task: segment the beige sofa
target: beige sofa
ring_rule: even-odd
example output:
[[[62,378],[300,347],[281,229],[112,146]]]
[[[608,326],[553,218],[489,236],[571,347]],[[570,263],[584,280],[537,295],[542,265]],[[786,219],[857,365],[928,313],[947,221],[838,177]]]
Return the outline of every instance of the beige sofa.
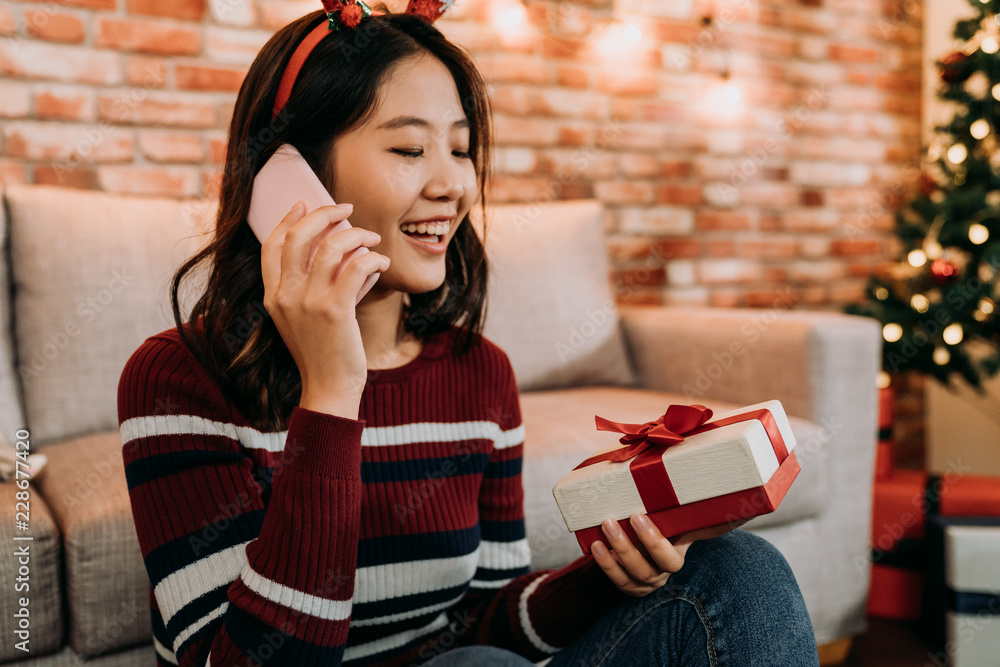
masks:
[[[543,205],[506,205],[492,209],[487,243],[494,268],[486,334],[510,354],[521,390],[526,439],[523,475],[532,568],[560,567],[581,553],[554,504],[551,488],[569,469],[615,436],[594,430],[595,413],[621,422],[653,420],[672,402],[698,402],[721,410],[777,397],[792,417],[802,471],[779,510],[745,526],[772,541],[788,558],[803,591],[820,644],[861,632],[864,626],[871,480],[876,429],[876,387],[880,334],[874,321],[834,314],[746,310],[614,307],[603,241],[603,208],[593,200]],[[43,665],[152,665],[153,651],[148,614],[148,584],[132,522],[121,457],[116,405],[117,383],[125,361],[145,338],[172,326],[166,284],[175,266],[205,240],[194,235],[212,220],[216,202],[131,198],[42,186],[18,186],[3,192],[0,223],[4,243],[0,275],[0,426],[7,441],[21,428],[29,428],[32,451],[46,453],[49,463],[31,485],[29,531],[14,531],[14,484],[0,484],[5,519],[0,525],[0,542],[11,546],[13,534],[30,535],[30,657],[15,649],[8,635],[0,645],[0,660]],[[18,567],[9,546],[1,551],[0,615],[9,620],[19,605],[11,581]]]

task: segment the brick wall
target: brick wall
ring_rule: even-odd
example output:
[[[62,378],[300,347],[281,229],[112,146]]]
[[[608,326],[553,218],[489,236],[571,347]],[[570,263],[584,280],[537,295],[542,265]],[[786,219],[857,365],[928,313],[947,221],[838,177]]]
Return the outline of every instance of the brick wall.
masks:
[[[891,208],[913,178],[920,133],[920,4],[914,0],[525,0],[461,0],[439,27],[473,53],[493,88],[498,146],[494,201],[533,201],[594,196],[607,203],[607,242],[620,302],[833,309],[860,298],[867,274],[894,251]],[[56,184],[124,193],[187,197],[214,196],[224,155],[225,135],[237,89],[253,57],[276,28],[321,5],[317,0],[78,0],[0,1],[0,181]],[[523,22],[500,32],[493,26],[517,6],[526,8]],[[626,40],[615,20],[631,22],[642,31],[637,44]],[[727,82],[738,86],[742,98],[735,107],[724,98]]]

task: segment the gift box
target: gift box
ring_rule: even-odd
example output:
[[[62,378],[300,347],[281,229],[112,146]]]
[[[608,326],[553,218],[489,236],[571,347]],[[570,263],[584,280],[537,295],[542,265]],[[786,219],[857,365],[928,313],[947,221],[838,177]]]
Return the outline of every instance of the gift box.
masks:
[[[611,445],[585,460],[555,485],[552,492],[569,531],[574,532],[584,554],[589,554],[592,542],[601,541],[610,548],[600,524],[609,517],[617,521],[628,538],[639,544],[628,518],[634,513],[646,513],[664,536],[671,537],[702,528],[747,519],[775,510],[801,469],[794,455],[795,439],[780,401],[771,400],[724,414],[713,419],[712,411],[700,405],[671,405],[657,420],[640,424],[617,423],[595,415],[597,429],[621,433],[620,445]]]
[[[869,616],[902,620],[920,619],[923,584],[923,571],[914,568],[878,563],[873,563],[871,567],[871,577],[866,612]]]
[[[967,667],[998,664],[1000,653],[1000,567],[1000,517],[929,517],[927,525],[927,568],[924,607],[927,636],[935,652],[932,657],[940,664],[948,664],[957,667]]]

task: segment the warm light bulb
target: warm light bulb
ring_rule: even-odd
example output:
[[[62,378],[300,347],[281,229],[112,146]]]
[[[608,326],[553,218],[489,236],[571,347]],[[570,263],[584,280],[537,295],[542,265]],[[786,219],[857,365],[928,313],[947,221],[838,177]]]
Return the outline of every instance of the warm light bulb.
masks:
[[[1000,83],[996,84],[992,87],[992,94],[995,99],[1000,100]]]
[[[994,312],[994,304],[989,298],[983,297],[980,301],[978,305],[978,309],[984,313],[988,315]]]
[[[882,389],[889,387],[891,383],[891,377],[888,373],[884,371],[879,371],[877,378],[877,386]]]
[[[907,259],[910,265],[914,267],[920,267],[926,264],[927,261],[927,257],[924,251],[920,249],[916,249],[908,253]]]
[[[969,226],[969,238],[972,243],[979,245],[985,242],[989,237],[989,229],[983,225],[978,223],[975,223]]]
[[[962,341],[964,334],[961,324],[957,323],[953,323],[944,329],[942,336],[945,342],[950,345],[956,345]]]
[[[888,323],[883,328],[883,337],[888,342],[896,342],[902,337],[903,329],[898,323]]]
[[[885,300],[889,297],[889,292],[887,288],[883,287],[877,287],[874,293],[878,300]]]
[[[983,139],[990,133],[990,123],[984,119],[980,119],[973,122],[970,127],[970,134],[976,139]]]
[[[510,5],[504,4],[495,6],[492,13],[495,24],[503,28],[513,28],[519,25],[525,19],[526,13],[524,7],[519,3]]]
[[[930,303],[927,297],[922,294],[915,294],[911,299],[911,307],[919,313],[924,313],[928,310]]]
[[[982,41],[980,47],[983,52],[989,54],[996,53],[1000,47],[1000,42],[998,42],[997,38],[993,36],[987,36]]]
[[[965,160],[968,154],[967,148],[962,144],[959,143],[952,146],[947,150],[947,159],[954,164],[960,164]]]
[[[937,259],[941,256],[943,249],[939,242],[933,241],[928,241],[924,247],[926,257],[930,259]]]
[[[934,362],[938,365],[945,365],[950,361],[951,357],[950,352],[946,348],[942,347],[937,347],[934,351],[932,357]]]
[[[630,24],[624,28],[624,34],[627,40],[634,43],[638,43],[641,39],[642,35],[641,31],[638,27],[633,24]]]

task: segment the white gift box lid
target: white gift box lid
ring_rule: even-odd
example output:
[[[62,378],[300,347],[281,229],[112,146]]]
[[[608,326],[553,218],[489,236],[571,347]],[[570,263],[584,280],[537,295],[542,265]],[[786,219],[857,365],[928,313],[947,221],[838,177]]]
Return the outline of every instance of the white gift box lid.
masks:
[[[945,526],[945,560],[946,566],[945,577],[947,585],[954,591],[993,594],[1000,594],[1000,534],[1000,526],[955,526]]]
[[[683,442],[667,449],[662,456],[665,469],[680,504],[686,504],[766,484],[780,465],[770,439],[760,420],[750,419],[684,438]],[[650,513],[656,510],[645,508],[630,470],[631,459],[619,462],[601,461],[584,468],[573,470],[554,486],[553,494],[569,530],[574,531],[598,525],[606,518],[625,519],[635,512]],[[709,421],[714,422],[732,416],[765,409],[771,412],[789,453],[795,448],[795,439],[786,415],[779,401],[771,400],[713,416]],[[614,443],[596,453],[602,453],[623,447],[619,440],[622,435],[608,432]]]

